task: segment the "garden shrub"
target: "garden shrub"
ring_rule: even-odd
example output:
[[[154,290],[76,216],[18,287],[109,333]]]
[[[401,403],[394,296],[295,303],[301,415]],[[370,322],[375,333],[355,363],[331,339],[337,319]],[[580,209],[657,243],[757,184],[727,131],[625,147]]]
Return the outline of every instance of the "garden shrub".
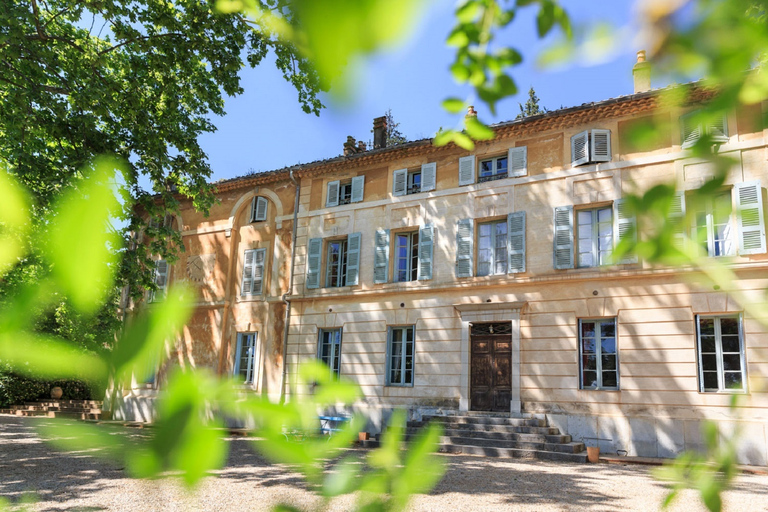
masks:
[[[56,386],[62,387],[63,393],[62,399],[87,400],[92,399],[95,393],[93,384],[82,380],[63,379],[51,381],[29,377],[13,372],[10,366],[4,363],[0,363],[0,408],[6,408],[13,405],[20,405],[27,401],[50,398],[51,389]]]

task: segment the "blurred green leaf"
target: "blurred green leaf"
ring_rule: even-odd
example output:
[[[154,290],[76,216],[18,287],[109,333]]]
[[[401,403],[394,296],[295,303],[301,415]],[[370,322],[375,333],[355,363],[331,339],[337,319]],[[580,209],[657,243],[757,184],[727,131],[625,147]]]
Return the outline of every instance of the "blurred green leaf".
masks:
[[[454,131],[452,134],[452,141],[458,146],[468,151],[474,151],[475,145],[471,138],[463,133]]]
[[[25,253],[25,238],[30,226],[30,199],[25,189],[18,184],[14,177],[10,174],[6,163],[0,160],[0,196],[2,200],[0,204],[0,277]]]
[[[49,335],[39,334],[34,334],[23,331],[12,332],[0,331],[0,359],[12,365],[16,372],[36,377],[51,378],[82,378],[99,380],[106,378],[106,367],[102,359],[94,355],[85,353],[64,340]]]
[[[443,108],[450,113],[456,114],[463,111],[464,109],[465,102],[458,98],[449,98],[444,100],[442,104]]]
[[[554,25],[555,21],[555,6],[553,2],[549,1],[543,1],[537,16],[537,28],[538,36],[541,38],[545,37],[550,31]]]
[[[352,458],[345,458],[334,467],[333,471],[325,480],[323,487],[323,495],[329,497],[333,497],[353,492],[357,487],[360,471],[362,466],[359,460]]]
[[[112,429],[102,425],[93,425],[80,423],[55,420],[42,423],[36,428],[42,437],[60,449],[68,451],[89,451],[101,457],[117,458],[123,456],[126,451],[130,449],[130,445],[126,441],[125,431],[121,429]]]
[[[495,132],[486,125],[480,122],[476,117],[473,116],[465,118],[465,127],[468,135],[475,140],[491,140],[495,138]]]

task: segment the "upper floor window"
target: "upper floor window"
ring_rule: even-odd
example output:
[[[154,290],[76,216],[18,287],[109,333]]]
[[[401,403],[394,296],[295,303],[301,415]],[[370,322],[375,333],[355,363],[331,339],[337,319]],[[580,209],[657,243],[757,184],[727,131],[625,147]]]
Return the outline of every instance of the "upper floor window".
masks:
[[[725,191],[698,203],[695,207],[693,219],[695,223],[693,230],[692,237],[700,244],[703,254],[711,256],[726,256],[735,254],[733,239],[733,226],[731,192]]]
[[[613,244],[613,224],[612,207],[596,208],[576,211],[577,221],[577,235],[578,267],[593,267],[611,263]]]
[[[327,187],[326,206],[328,207],[359,202],[363,202],[364,192],[364,186],[365,176],[357,176],[347,181],[334,181],[328,182]]]
[[[342,328],[336,328],[334,329],[322,329],[319,331],[318,350],[318,359],[329,367],[332,378],[340,376],[340,359],[342,335]]]
[[[394,282],[416,281],[418,277],[418,263],[419,231],[407,233],[399,233],[395,234],[395,245]]]
[[[693,146],[702,137],[707,135],[712,143],[724,143],[729,141],[728,133],[727,120],[725,113],[711,115],[700,110],[696,110],[680,117],[680,123],[682,148],[688,148]]]
[[[388,230],[377,230],[375,237],[374,258],[374,283],[385,283],[389,281],[390,265],[390,244],[394,244],[392,261],[394,282],[403,282],[432,279],[434,236],[434,228],[430,224],[418,230],[392,233]]]
[[[250,215],[250,223],[267,220],[267,216],[268,200],[263,197],[257,196],[252,199]]]
[[[619,369],[616,335],[615,318],[601,320],[579,320],[579,338],[581,374],[580,385],[581,389],[619,389]]]
[[[336,287],[345,286],[347,273],[347,239],[341,240],[329,241],[327,244],[326,269],[326,274],[325,283],[326,287]]]
[[[359,271],[361,233],[353,233],[342,239],[324,240],[320,238],[310,239],[308,245],[306,280],[306,288],[320,288],[320,269],[325,268],[325,287],[340,287],[358,285]],[[322,251],[325,245],[325,252]]]
[[[419,169],[400,169],[393,172],[393,196],[400,196],[407,195],[434,190],[436,185],[436,162],[423,164]]]
[[[519,146],[508,149],[507,154],[480,160],[480,166],[476,169],[475,167],[476,159],[475,155],[459,158],[459,186],[474,184],[476,182],[484,182],[509,177],[518,177],[527,175],[527,146]]]
[[[257,338],[257,333],[254,332],[250,333],[238,333],[237,338],[237,342],[233,372],[236,378],[243,384],[253,384],[255,377],[256,344]]]
[[[697,316],[698,355],[700,392],[745,391],[746,373],[741,319],[739,315],[727,316]]]
[[[168,274],[169,267],[167,261],[163,259],[159,259],[155,263],[153,278],[154,283],[156,288],[149,293],[149,302],[159,302],[164,300],[167,294]]]
[[[589,163],[603,162],[607,162],[611,160],[611,145],[610,130],[604,129],[594,129],[581,132],[571,137],[572,167]]]
[[[263,288],[264,272],[266,253],[266,248],[246,250],[244,254],[244,259],[243,274],[241,286],[241,295],[258,295],[262,294]]]
[[[477,240],[475,240],[474,219],[461,219],[457,224],[456,271],[456,277],[470,277],[474,275],[481,276],[525,272],[525,212],[515,212],[508,215],[507,219],[477,224]],[[474,268],[475,254],[474,247],[477,247],[477,269]]]
[[[502,221],[478,224],[478,256],[477,275],[482,276],[500,274],[506,274],[508,270],[508,249],[507,244],[508,224],[506,218]]]
[[[505,178],[508,176],[508,156],[504,155],[488,159],[480,160],[478,182],[482,183],[482,182]]]

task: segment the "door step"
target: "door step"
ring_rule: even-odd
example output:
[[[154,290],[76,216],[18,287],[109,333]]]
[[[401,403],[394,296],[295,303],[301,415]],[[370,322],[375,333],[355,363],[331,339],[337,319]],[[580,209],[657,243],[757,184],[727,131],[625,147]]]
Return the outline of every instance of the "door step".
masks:
[[[97,420],[101,419],[102,413],[101,407],[103,402],[94,400],[39,400],[37,401],[27,402],[22,405],[16,405],[6,409],[0,409],[0,414],[8,414],[16,416],[29,417],[65,418],[70,419]]]

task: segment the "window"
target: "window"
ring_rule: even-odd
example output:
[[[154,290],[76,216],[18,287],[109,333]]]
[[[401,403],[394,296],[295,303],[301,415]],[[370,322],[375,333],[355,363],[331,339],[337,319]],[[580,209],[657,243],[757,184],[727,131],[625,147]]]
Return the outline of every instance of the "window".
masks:
[[[364,176],[355,176],[351,180],[343,181],[334,181],[328,182],[327,186],[326,207],[349,204],[352,203],[362,202],[364,195]]]
[[[257,333],[238,333],[237,338],[237,343],[233,373],[236,379],[243,384],[253,384],[255,379],[256,342],[257,338]]]
[[[518,177],[527,175],[527,146],[519,146],[517,147],[509,148],[507,154],[481,160],[477,172],[475,169],[475,155],[470,155],[459,159],[459,186],[474,184],[476,180],[480,183],[508,177]]]
[[[153,279],[156,289],[151,291],[149,295],[149,302],[160,302],[164,300],[167,292],[168,272],[168,266],[167,261],[163,259],[160,259],[155,262],[155,266]]]
[[[389,282],[390,239],[392,237],[394,259],[393,266],[393,282],[403,282],[432,279],[432,266],[434,239],[434,227],[429,225],[415,231],[393,233],[390,237],[390,230],[377,230],[375,237],[374,258],[374,284]]]
[[[418,277],[418,264],[419,232],[412,232],[410,233],[399,233],[395,235],[395,257],[394,282],[416,281]]]
[[[483,160],[480,161],[479,170],[478,182],[490,181],[507,177],[508,173],[508,159],[507,155],[497,157]]]
[[[581,389],[608,389],[619,390],[618,355],[615,328],[615,319],[607,319],[603,320],[579,320],[579,339],[581,367]]]
[[[334,287],[353,286],[358,284],[361,237],[361,233],[352,233],[346,238],[325,241],[319,238],[310,239],[308,245],[306,284],[306,288],[320,288],[320,273],[323,255],[323,248],[325,244],[325,287]]]
[[[594,267],[609,264],[611,260],[613,245],[613,220],[611,207],[604,207],[592,209],[576,211],[577,223],[577,233],[578,267]]]
[[[691,148],[702,136],[707,135],[712,143],[721,143],[728,142],[727,116],[724,113],[720,114],[708,115],[699,110],[697,110],[680,117],[681,136],[682,148]]]
[[[478,262],[477,275],[482,276],[502,274],[506,274],[508,269],[508,253],[507,240],[508,228],[506,219],[502,221],[486,223],[478,225]]]
[[[393,176],[393,196],[400,196],[414,194],[422,192],[434,190],[436,185],[436,163],[431,163],[423,164],[419,169],[402,169],[394,171]]]
[[[319,336],[318,359],[329,367],[332,376],[338,377],[340,373],[341,336],[342,332],[341,328],[335,329],[320,329]]]
[[[727,191],[718,194],[706,201],[701,202],[693,207],[694,219],[695,224],[693,228],[692,237],[701,247],[703,254],[711,256],[726,256],[735,254],[733,239],[733,232],[731,192]]]
[[[241,286],[241,295],[261,295],[263,290],[263,281],[266,252],[265,248],[258,249],[246,250],[244,256],[243,276]]]
[[[572,166],[576,166],[590,163],[603,162],[609,162],[611,159],[611,151],[610,130],[602,129],[593,129],[581,132],[571,137]]]
[[[267,221],[267,213],[268,201],[266,198],[257,196],[252,199],[250,217],[250,222]]]
[[[387,373],[387,385],[394,386],[413,386],[414,378],[414,326],[406,327],[389,327],[387,362],[388,368]]]
[[[705,392],[722,392],[745,391],[746,373],[741,319],[740,315],[726,316],[700,316],[697,319],[699,377],[700,391]]]

